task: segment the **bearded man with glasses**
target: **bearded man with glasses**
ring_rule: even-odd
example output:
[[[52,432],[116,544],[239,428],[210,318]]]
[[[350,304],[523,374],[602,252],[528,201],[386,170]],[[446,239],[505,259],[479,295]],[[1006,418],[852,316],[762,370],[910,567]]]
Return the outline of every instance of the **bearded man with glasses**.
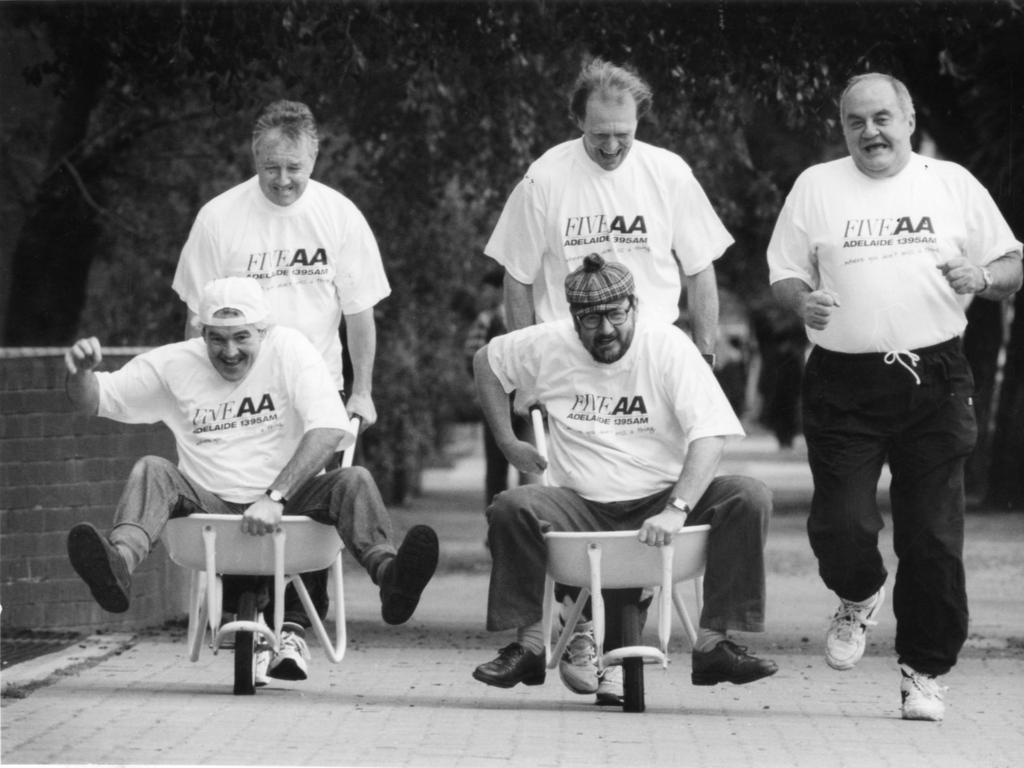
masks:
[[[489,631],[516,630],[515,640],[500,650],[497,658],[476,668],[472,676],[490,686],[539,685],[545,680],[544,640],[541,629],[545,562],[544,533],[551,531],[639,530],[638,539],[651,546],[665,546],[684,525],[710,524],[703,606],[690,677],[695,685],[751,682],[776,673],[776,663],[755,657],[727,636],[728,631],[759,632],[764,631],[765,579],[763,552],[772,506],[770,492],[761,481],[739,476],[715,476],[726,440],[745,433],[698,348],[677,326],[643,319],[632,275],[626,267],[591,253],[564,281],[571,318],[521,329],[492,339],[474,357],[474,371],[481,407],[503,453],[521,472],[549,472],[550,485],[523,485],[495,496],[487,511],[492,566],[486,623]],[[517,439],[509,418],[508,394],[516,389],[528,392],[548,410],[550,466],[531,443]]]

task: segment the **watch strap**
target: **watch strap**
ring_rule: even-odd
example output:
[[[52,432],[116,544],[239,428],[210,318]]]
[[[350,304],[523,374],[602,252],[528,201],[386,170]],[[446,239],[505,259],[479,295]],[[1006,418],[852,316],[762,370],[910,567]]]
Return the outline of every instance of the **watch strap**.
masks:
[[[683,499],[679,497],[672,497],[668,502],[667,506],[683,513],[684,515],[688,515],[692,510],[689,504]]]

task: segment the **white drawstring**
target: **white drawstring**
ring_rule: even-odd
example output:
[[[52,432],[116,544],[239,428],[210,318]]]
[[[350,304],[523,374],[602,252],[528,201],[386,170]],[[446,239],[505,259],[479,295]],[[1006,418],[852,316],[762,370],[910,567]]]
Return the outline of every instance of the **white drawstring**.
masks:
[[[903,366],[914,378],[917,386],[921,384],[921,380],[915,370],[917,363],[920,359],[919,355],[907,350],[896,350],[886,353],[884,360],[885,364],[890,365],[896,362]],[[909,364],[904,358],[904,355],[909,360]]]

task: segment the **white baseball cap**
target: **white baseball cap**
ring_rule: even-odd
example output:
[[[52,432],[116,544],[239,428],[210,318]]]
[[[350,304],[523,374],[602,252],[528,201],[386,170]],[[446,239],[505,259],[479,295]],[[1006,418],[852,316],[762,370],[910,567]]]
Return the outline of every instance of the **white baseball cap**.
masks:
[[[255,324],[266,320],[271,313],[259,283],[254,278],[244,277],[228,277],[210,281],[204,288],[200,301],[198,317],[201,324],[205,326],[226,326]],[[224,310],[232,310],[220,316],[216,316]]]

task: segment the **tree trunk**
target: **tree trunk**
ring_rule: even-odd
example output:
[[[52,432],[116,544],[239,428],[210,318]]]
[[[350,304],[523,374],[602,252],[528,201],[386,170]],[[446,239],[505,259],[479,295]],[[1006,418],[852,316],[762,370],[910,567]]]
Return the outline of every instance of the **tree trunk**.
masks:
[[[1017,511],[1024,510],[1024,301],[1018,292],[1014,302],[1014,313],[1006,355],[1003,380],[998,406],[998,418],[993,439],[988,491],[985,497],[986,505],[993,508]]]
[[[965,353],[973,371],[975,382],[975,408],[978,425],[978,438],[977,447],[968,462],[966,470],[967,495],[982,499],[986,494],[991,462],[993,431],[990,427],[995,406],[993,400],[998,364],[998,355],[1003,342],[1002,309],[1000,303],[976,299],[968,310],[968,324],[964,339]]]
[[[81,158],[92,110],[98,101],[106,67],[95,50],[81,50],[73,78],[56,114],[47,167],[53,170],[44,179],[27,214],[25,223],[12,255],[11,286],[3,342],[7,346],[50,344],[63,345],[72,341],[85,300],[87,280],[99,230],[96,212],[87,199],[83,185],[88,182],[88,172]]]

